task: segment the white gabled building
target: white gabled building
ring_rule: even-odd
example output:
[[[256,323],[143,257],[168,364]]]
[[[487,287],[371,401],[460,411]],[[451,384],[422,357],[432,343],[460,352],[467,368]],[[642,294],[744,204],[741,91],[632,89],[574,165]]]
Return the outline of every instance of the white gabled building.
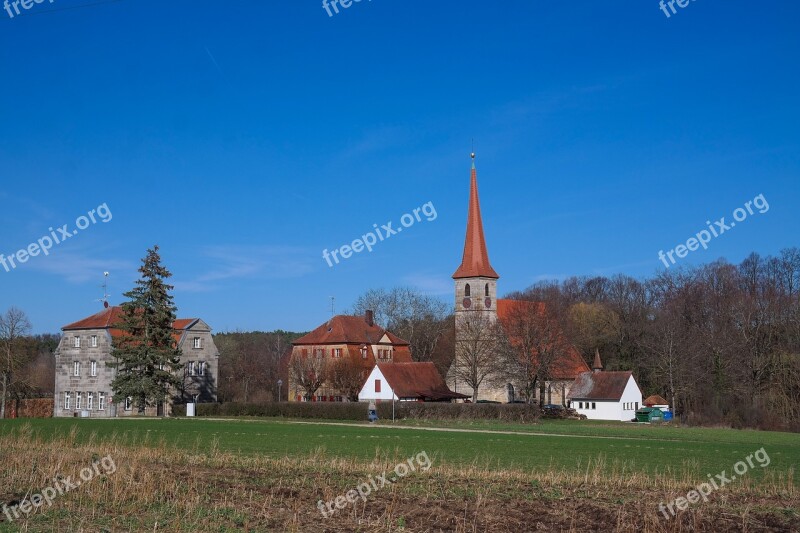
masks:
[[[359,401],[363,402],[372,401],[451,401],[455,399],[465,399],[465,395],[453,392],[449,389],[433,362],[408,362],[406,363],[377,363],[371,372],[359,394]]]
[[[584,372],[575,379],[568,396],[568,406],[592,420],[630,421],[635,418],[636,412],[643,404],[642,393],[631,372],[627,371],[603,372],[599,352],[596,353],[592,372]]]

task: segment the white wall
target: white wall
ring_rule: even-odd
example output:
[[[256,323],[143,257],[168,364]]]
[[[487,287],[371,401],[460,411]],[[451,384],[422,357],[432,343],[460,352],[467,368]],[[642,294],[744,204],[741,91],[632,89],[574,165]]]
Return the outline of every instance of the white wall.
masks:
[[[390,386],[385,378],[380,371],[379,367],[376,364],[366,381],[359,394],[359,401],[363,402],[380,400],[385,401],[390,401],[396,398]],[[381,384],[381,393],[375,393],[375,384],[376,380],[380,380]]]
[[[588,419],[594,420],[629,421],[635,418],[636,402],[640,408],[643,406],[643,399],[642,394],[634,378],[630,377],[622,395],[619,401],[575,400],[571,400],[571,407],[581,414],[586,415]],[[629,409],[624,409],[626,404],[631,404]],[[596,408],[592,410],[591,405],[594,404]],[[580,408],[581,401],[585,407]]]

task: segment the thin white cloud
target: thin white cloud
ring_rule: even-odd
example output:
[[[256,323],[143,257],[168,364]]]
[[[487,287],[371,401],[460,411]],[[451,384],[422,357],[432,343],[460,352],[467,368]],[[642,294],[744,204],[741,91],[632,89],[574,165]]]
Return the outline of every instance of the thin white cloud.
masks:
[[[263,279],[282,279],[302,277],[312,271],[311,255],[303,248],[283,246],[267,246],[221,245],[202,248],[202,261],[210,266],[208,270],[189,279],[174,279],[173,283],[177,290],[189,292],[207,292],[217,289],[220,282],[228,280],[258,278]]]
[[[27,263],[19,266],[51,274],[64,278],[67,282],[77,284],[84,283],[94,280],[102,281],[104,272],[127,272],[134,275],[137,267],[134,262],[123,260],[97,258],[86,254],[52,249],[49,256],[39,255],[29,259]],[[128,276],[120,275],[121,280]]]
[[[414,273],[403,277],[403,282],[423,292],[433,296],[450,295],[454,293],[454,286],[452,280],[443,275],[432,275],[420,273]]]

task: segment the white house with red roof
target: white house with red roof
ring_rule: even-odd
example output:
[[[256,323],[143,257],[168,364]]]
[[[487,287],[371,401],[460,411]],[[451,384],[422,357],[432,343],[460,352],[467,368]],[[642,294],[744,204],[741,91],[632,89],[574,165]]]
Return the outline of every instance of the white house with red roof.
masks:
[[[568,405],[591,420],[630,421],[635,418],[636,412],[642,404],[642,393],[631,371],[603,371],[603,367],[599,352],[597,350],[592,371],[583,373],[576,377],[568,396]]]
[[[450,391],[433,362],[407,362],[405,363],[377,363],[369,375],[359,395],[359,401],[405,401],[428,402],[449,402],[456,399],[464,399],[468,396]]]
[[[63,327],[63,334],[55,353],[55,398],[54,417],[86,416],[103,418],[136,414],[130,398],[114,398],[111,386],[116,370],[108,365],[114,361],[111,355],[113,340],[124,333],[116,327],[122,320],[123,307],[111,306],[98,313]],[[181,354],[183,384],[169,400],[167,404],[190,402],[216,402],[219,364],[219,352],[214,343],[210,327],[202,319],[176,319],[173,324],[173,336]],[[168,404],[146,409],[145,415],[158,415],[169,414]]]

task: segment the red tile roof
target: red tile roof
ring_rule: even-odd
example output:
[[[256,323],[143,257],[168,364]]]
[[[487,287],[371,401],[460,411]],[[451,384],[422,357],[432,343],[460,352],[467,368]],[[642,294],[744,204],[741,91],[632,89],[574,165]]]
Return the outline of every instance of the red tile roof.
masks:
[[[629,380],[632,376],[632,372],[628,371],[620,371],[608,372],[603,371],[599,372],[586,372],[580,375],[576,378],[568,395],[568,399],[591,400],[609,400],[616,401],[620,400]]]
[[[294,341],[292,345],[319,345],[342,344],[378,344],[386,334],[394,346],[409,346],[408,342],[385,330],[376,324],[369,325],[364,316],[337,315],[308,334]]]
[[[123,335],[122,331],[116,327],[122,321],[123,309],[121,306],[111,306],[95,314],[78,321],[62,327],[62,331],[70,331],[96,329],[108,329],[113,338],[119,337]],[[189,319],[177,319],[173,322],[174,336],[177,342],[180,340],[181,332],[190,326],[199,319],[194,318]]]
[[[552,364],[549,373],[552,379],[557,380],[573,380],[582,373],[590,371],[590,369],[585,361],[576,348],[570,344],[567,353]],[[536,302],[521,300],[501,299],[497,301],[497,313],[501,324],[508,321],[513,314],[522,310],[535,308],[535,313],[544,314],[546,311],[546,306],[541,302]]]
[[[485,239],[481,214],[477,180],[477,173],[473,162],[471,176],[470,197],[466,236],[462,262],[452,277],[456,279],[476,277],[484,277],[499,280],[499,276],[490,264]]]
[[[659,395],[652,395],[643,401],[645,406],[651,407],[655,405],[669,405],[669,402]]]
[[[450,391],[433,362],[413,362],[411,363],[377,363],[378,367],[397,398],[411,398],[427,400],[435,400],[460,399],[468,398],[468,396]]]

